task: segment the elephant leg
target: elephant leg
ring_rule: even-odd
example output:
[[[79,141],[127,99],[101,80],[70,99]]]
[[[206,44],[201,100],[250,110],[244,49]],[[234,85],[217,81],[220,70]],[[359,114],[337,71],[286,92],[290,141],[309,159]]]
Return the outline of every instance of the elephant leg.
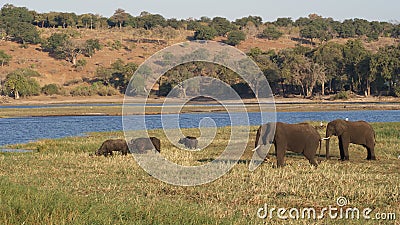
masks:
[[[277,167],[283,167],[285,165],[284,161],[285,151],[286,153],[286,148],[278,145],[275,145],[276,152],[277,158]]]
[[[340,136],[339,141],[340,157],[342,161],[349,160],[349,156],[348,152],[349,142],[345,140],[344,141],[342,136],[341,138]]]
[[[306,158],[307,159],[308,159],[310,164],[316,167],[318,166],[318,165],[315,159],[315,152],[313,151],[307,150],[303,152],[303,154]]]
[[[367,160],[376,160],[375,154],[374,151],[374,146],[366,146],[367,150]]]
[[[344,155],[343,160],[349,160],[349,151],[348,153],[349,141],[345,139],[343,140],[342,141],[343,151]]]
[[[339,143],[340,157],[341,160],[344,160],[344,155],[343,144],[341,138],[339,138]]]

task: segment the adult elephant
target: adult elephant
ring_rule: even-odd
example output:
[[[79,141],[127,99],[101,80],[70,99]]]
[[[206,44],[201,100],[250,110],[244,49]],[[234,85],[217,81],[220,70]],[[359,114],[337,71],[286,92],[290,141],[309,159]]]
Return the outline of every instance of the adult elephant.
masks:
[[[284,157],[287,150],[292,152],[301,153],[309,160],[310,164],[316,166],[318,165],[315,159],[316,152],[321,142],[321,138],[319,134],[315,128],[307,123],[291,124],[284,123],[280,122],[274,123],[268,123],[260,126],[257,132],[256,137],[255,146],[255,150],[261,158],[265,158],[265,153],[263,156],[260,150],[262,146],[273,143],[274,144],[277,157],[277,166],[279,167],[284,166]],[[272,131],[275,125],[275,132]]]
[[[329,159],[329,138],[333,135],[338,136],[339,142],[340,156],[341,160],[349,160],[349,156],[348,149],[350,143],[356,144],[364,146],[367,150],[367,160],[374,160],[376,159],[374,151],[375,143],[375,133],[371,125],[364,121],[349,121],[338,119],[328,123],[326,131],[326,140],[327,138],[326,147],[326,158]]]

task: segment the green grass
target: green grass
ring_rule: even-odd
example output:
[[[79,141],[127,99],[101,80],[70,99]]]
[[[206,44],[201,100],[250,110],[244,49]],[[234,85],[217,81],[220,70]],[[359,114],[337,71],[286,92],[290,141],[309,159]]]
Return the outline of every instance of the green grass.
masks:
[[[350,162],[340,162],[336,137],[331,142],[332,160],[322,161],[318,168],[313,168],[303,156],[289,153],[286,158],[287,167],[276,169],[271,164],[277,162],[273,155],[270,162],[265,162],[253,172],[248,171],[248,161],[251,157],[256,127],[251,127],[251,140],[239,164],[220,179],[204,185],[192,187],[183,187],[170,185],[157,180],[142,170],[131,156],[97,157],[90,156],[105,139],[123,137],[123,132],[91,133],[84,137],[73,137],[41,141],[22,145],[8,146],[16,148],[34,149],[34,153],[0,153],[0,224],[178,224],[280,224],[284,223],[303,224],[378,224],[373,220],[290,220],[282,221],[275,216],[274,219],[260,219],[256,217],[257,210],[267,204],[271,207],[299,208],[312,207],[319,209],[331,205],[336,207],[336,199],[342,195],[350,201],[348,206],[362,209],[366,207],[372,208],[374,213],[395,212],[398,223],[400,215],[400,160],[396,158],[400,153],[400,123],[373,123],[377,136],[376,154],[378,161],[366,161],[366,150],[356,145],[350,145]],[[179,163],[191,165],[198,164],[200,160],[215,158],[226,145],[230,132],[228,127],[218,130],[217,138],[205,151],[192,153],[175,148],[166,141],[161,131],[152,131],[151,135],[157,135],[162,141],[162,153],[166,158]],[[393,225],[395,221],[379,221]],[[185,132],[194,133],[198,130],[185,130]],[[325,130],[320,130],[321,136]]]

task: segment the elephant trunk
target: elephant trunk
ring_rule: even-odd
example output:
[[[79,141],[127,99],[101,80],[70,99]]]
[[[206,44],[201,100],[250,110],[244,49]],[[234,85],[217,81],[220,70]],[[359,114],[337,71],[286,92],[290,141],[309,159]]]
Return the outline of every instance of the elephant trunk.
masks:
[[[328,129],[327,128],[326,135],[326,139],[325,137],[326,143],[326,159],[329,159],[330,158],[329,153],[330,142],[330,138],[332,135],[332,133],[328,131],[330,130]]]

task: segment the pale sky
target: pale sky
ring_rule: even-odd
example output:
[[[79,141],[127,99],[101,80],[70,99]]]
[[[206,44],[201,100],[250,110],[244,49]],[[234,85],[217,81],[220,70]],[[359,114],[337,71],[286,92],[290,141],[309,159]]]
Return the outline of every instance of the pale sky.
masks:
[[[110,17],[117,8],[122,8],[132,15],[137,16],[143,11],[160,14],[167,18],[199,18],[204,15],[212,18],[216,16],[221,16],[231,20],[250,15],[262,17],[264,22],[269,21],[273,21],[280,17],[290,17],[294,20],[300,17],[305,17],[312,13],[314,13],[340,21],[350,18],[361,18],[369,20],[388,21],[400,21],[400,0],[230,0],[203,0],[199,1],[183,0],[108,0],[104,1],[92,0],[0,0],[1,7],[7,2],[16,6],[24,6],[32,10],[39,12],[47,12],[51,11],[64,12],[75,12],[76,14],[91,13],[99,14],[106,17]]]

